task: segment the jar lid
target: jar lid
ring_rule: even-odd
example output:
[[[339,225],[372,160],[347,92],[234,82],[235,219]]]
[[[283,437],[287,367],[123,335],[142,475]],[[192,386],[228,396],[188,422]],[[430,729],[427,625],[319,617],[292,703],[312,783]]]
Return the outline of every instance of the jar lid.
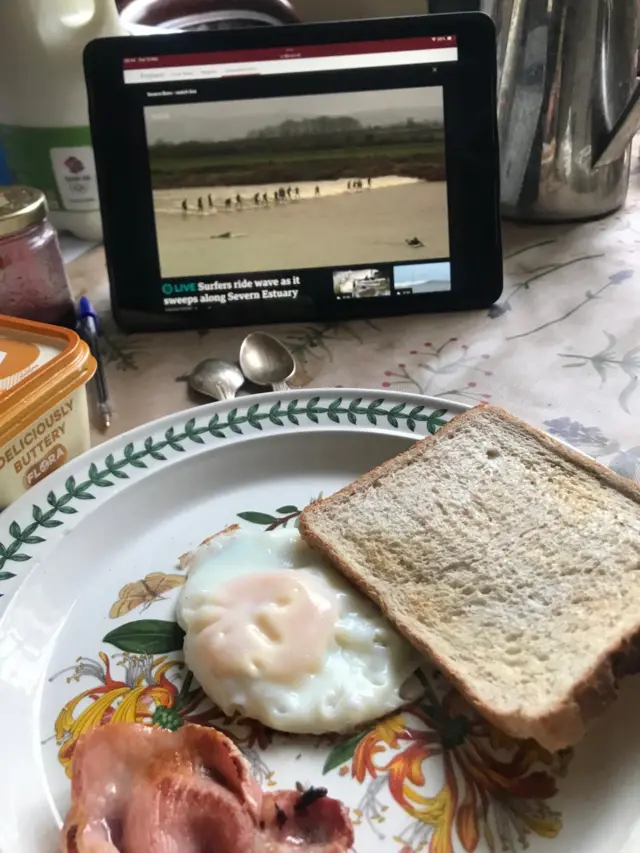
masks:
[[[47,215],[47,207],[45,195],[39,190],[25,186],[16,185],[12,186],[0,186],[0,238],[12,235],[43,221]]]

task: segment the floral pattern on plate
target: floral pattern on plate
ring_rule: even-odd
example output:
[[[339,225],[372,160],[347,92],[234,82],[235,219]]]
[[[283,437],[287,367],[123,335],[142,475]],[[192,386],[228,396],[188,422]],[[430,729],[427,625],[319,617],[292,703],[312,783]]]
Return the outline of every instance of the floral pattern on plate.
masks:
[[[391,806],[382,797],[387,793],[407,817],[392,839],[400,853],[454,853],[460,847],[466,853],[508,851],[512,853],[527,848],[530,835],[553,839],[562,831],[562,817],[550,804],[569,766],[571,751],[552,755],[534,743],[513,741],[480,718],[436,670],[420,673],[425,693],[420,701],[347,737],[328,736],[314,739],[324,756],[323,776],[349,777],[354,784],[352,801],[347,801],[356,827],[366,824],[378,838]],[[183,632],[175,622],[156,619],[138,619],[123,623],[103,637],[103,642],[122,651],[112,655],[100,650],[96,659],[79,657],[74,666],[51,677],[89,685],[64,705],[54,724],[59,762],[69,776],[77,738],[92,728],[116,722],[134,722],[176,730],[186,723],[216,726],[229,734],[246,754],[259,781],[267,787],[277,785],[277,758],[272,762],[273,747],[285,741],[304,744],[308,739],[277,733],[238,715],[228,718],[209,701],[180,658]],[[123,587],[115,605],[142,600],[148,610],[155,602],[176,599],[180,584],[174,580],[157,595],[157,588],[137,580]],[[301,511],[295,504],[284,504],[272,513],[253,511],[239,512],[238,517],[267,531],[296,522]],[[184,577],[158,574],[159,578]]]

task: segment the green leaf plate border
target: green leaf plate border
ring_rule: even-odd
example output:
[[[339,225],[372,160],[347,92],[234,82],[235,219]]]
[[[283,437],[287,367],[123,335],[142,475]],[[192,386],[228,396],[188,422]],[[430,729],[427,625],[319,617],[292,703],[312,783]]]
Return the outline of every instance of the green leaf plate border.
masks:
[[[396,431],[419,438],[434,433],[446,422],[469,407],[459,403],[404,393],[351,389],[298,389],[290,392],[257,395],[180,412],[136,428],[92,449],[55,472],[5,510],[0,519],[0,617],[27,572],[19,570],[21,563],[27,571],[38,562],[64,533],[131,481],[147,476],[156,466],[174,463],[187,453],[202,452],[213,446],[274,431],[304,429],[343,429]]]

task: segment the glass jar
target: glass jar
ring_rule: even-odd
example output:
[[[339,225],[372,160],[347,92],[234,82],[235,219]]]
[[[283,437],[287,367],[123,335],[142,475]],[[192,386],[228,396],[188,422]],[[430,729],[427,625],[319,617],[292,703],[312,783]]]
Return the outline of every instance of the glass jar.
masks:
[[[54,324],[73,326],[75,319],[74,304],[55,229],[48,220],[45,196],[41,191],[23,186],[0,187],[0,313],[21,318]]]

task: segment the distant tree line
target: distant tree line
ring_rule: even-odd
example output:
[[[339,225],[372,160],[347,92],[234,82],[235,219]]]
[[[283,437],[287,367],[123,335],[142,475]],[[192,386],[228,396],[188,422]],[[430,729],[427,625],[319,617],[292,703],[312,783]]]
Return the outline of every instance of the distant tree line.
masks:
[[[288,138],[309,135],[324,135],[334,133],[343,133],[356,132],[363,129],[361,122],[350,116],[337,117],[329,116],[318,117],[295,120],[290,119],[273,125],[251,131],[247,135],[248,139],[270,139],[279,137]]]
[[[249,132],[245,137],[217,142],[195,141],[172,143],[161,140],[149,147],[152,158],[167,159],[218,157],[236,155],[284,154],[299,151],[326,151],[349,148],[366,148],[375,153],[376,147],[425,145],[431,150],[439,145],[444,146],[444,130],[442,125],[411,120],[396,125],[380,126],[364,126],[356,119],[349,117],[320,117],[312,119],[291,120]]]
[[[161,189],[194,186],[224,186],[266,184],[288,184],[305,181],[348,180],[357,177],[379,177],[397,175],[441,182],[445,177],[444,130],[442,125],[412,119],[393,125],[364,125],[356,119],[347,116],[290,120],[251,131],[244,138],[219,142],[193,141],[172,144],[161,140],[150,147],[150,162],[154,189]]]

